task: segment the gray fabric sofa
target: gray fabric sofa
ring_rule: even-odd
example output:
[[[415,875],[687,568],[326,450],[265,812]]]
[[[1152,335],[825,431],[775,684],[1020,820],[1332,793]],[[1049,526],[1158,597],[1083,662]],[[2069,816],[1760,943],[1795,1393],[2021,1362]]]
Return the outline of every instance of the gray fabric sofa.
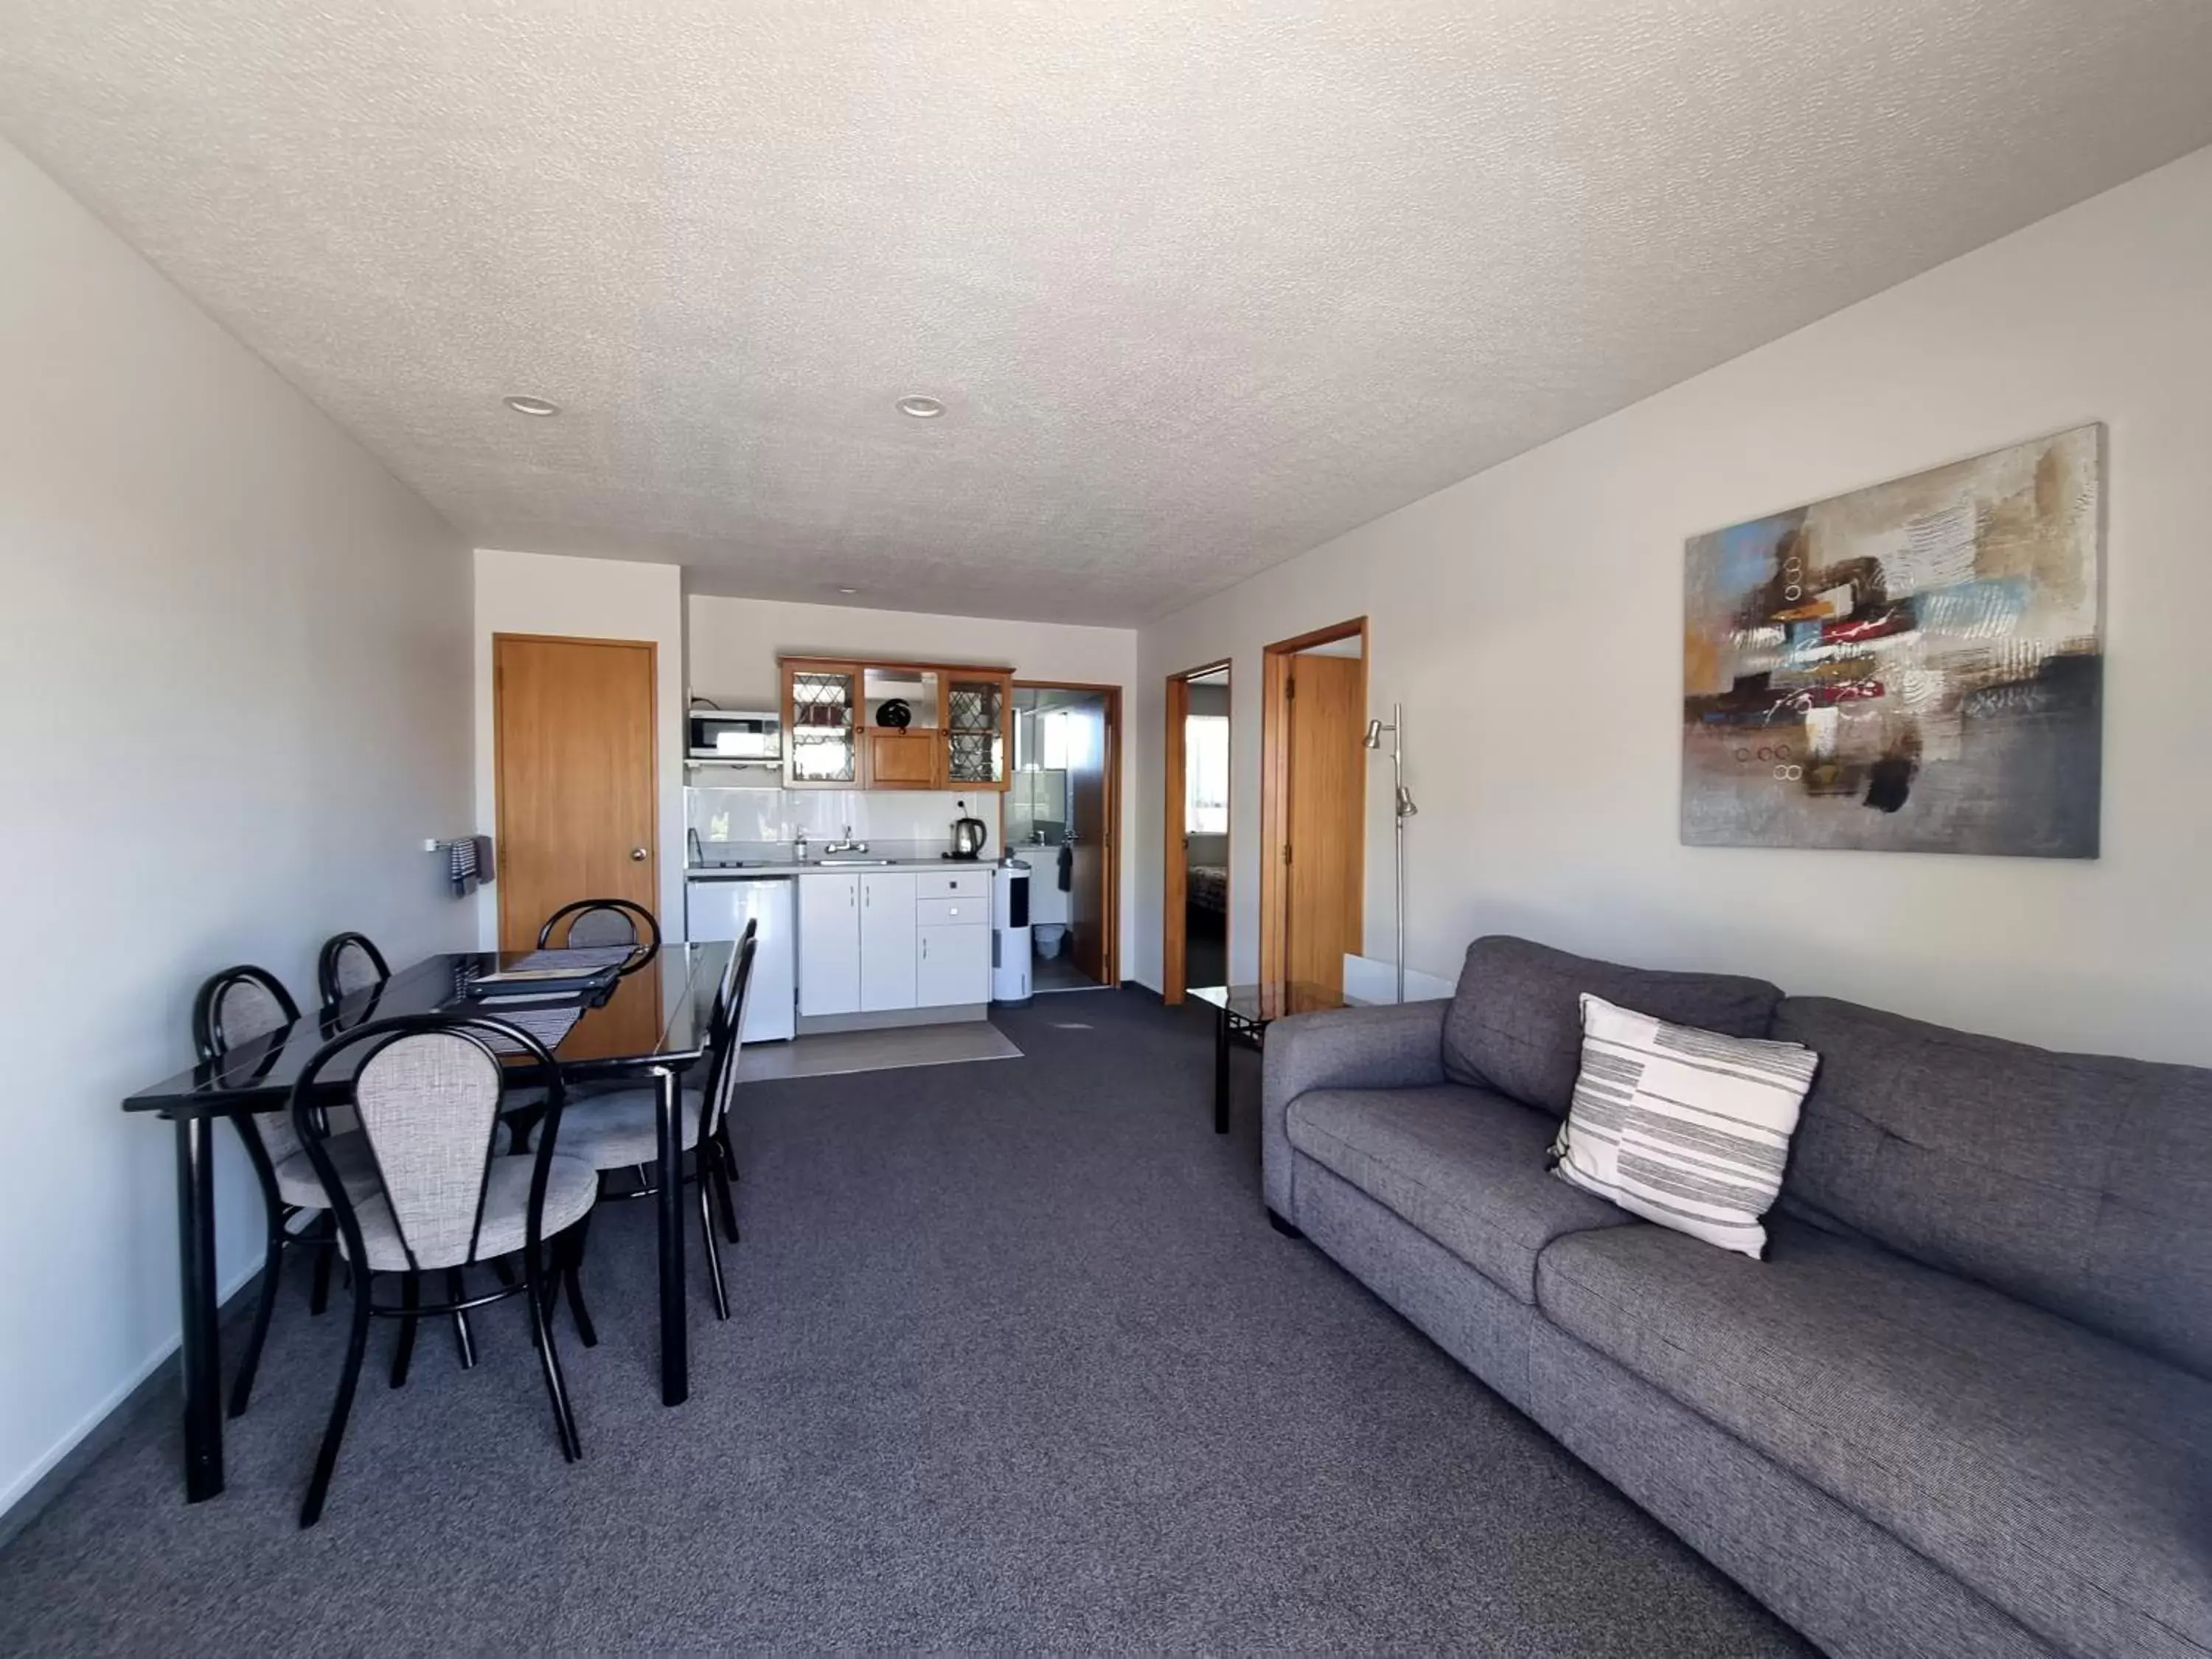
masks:
[[[1267,1036],[1261,1137],[1267,1206],[1784,1620],[1836,1656],[2212,1655],[2212,1070],[2041,1051],[1728,975],[1644,972],[1495,937],[1474,943],[1452,1000],[1302,1016],[1277,1023]],[[1683,1024],[1802,1042],[1821,1055],[1761,1263],[1640,1221],[1547,1174],[1545,1158],[1578,1070],[1580,991]]]

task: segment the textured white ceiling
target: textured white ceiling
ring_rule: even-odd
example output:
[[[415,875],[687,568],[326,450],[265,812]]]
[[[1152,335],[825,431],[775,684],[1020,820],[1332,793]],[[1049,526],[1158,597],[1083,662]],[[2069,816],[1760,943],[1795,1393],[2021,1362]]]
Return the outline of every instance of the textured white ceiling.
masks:
[[[483,544],[678,560],[699,590],[947,611],[1124,624],[1156,615],[2212,139],[2212,5],[2199,0],[0,0],[0,127]],[[925,424],[892,412],[907,391],[942,396],[950,414]],[[544,395],[568,412],[533,422],[501,409],[503,392]]]

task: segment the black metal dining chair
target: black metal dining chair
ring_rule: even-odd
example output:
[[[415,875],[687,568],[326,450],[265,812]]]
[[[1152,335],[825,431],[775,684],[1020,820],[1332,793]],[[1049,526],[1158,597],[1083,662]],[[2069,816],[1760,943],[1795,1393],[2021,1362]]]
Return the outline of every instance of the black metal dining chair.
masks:
[[[660,947],[663,939],[657,920],[647,907],[621,898],[599,898],[574,901],[558,908],[542,927],[537,941],[539,949],[633,946],[637,953],[622,969],[626,975],[649,961]]]
[[[552,1273],[566,1268],[579,1325],[587,1323],[571,1265],[598,1189],[596,1171],[557,1151],[566,1095],[556,1065],[542,1042],[517,1026],[490,1017],[432,1014],[397,1017],[358,1027],[322,1046],[295,1080],[289,1110],[293,1128],[325,1184],[343,1251],[353,1271],[351,1329],[339,1385],[300,1515],[303,1528],[319,1520],[351,1410],[373,1317],[402,1322],[390,1380],[396,1389],[405,1383],[417,1322],[524,1294],[563,1455],[572,1463],[582,1452],[549,1316]],[[534,1060],[547,1079],[534,1152],[501,1153],[498,1134],[506,1076],[501,1050]],[[374,1195],[359,1196],[347,1182],[331,1149],[343,1137],[330,1128],[331,1099],[322,1079],[339,1056],[363,1048],[344,1091],[379,1180]],[[523,1282],[469,1293],[465,1268],[519,1255]],[[379,1276],[399,1279],[398,1303],[378,1303],[374,1291]],[[444,1301],[423,1300],[424,1277],[443,1273]]]
[[[327,1305],[335,1233],[331,1224],[324,1185],[283,1110],[233,1117],[263,1196],[264,1209],[264,1261],[253,1322],[228,1402],[228,1416],[240,1417],[247,1408],[278,1294],[282,1263],[288,1250],[302,1248],[317,1253],[310,1310],[319,1315]],[[283,1033],[300,1018],[300,1009],[280,980],[258,966],[241,964],[223,969],[204,981],[194,1000],[191,1023],[197,1056],[204,1065],[221,1061],[255,1042]],[[357,1135],[334,1137],[329,1156],[344,1181],[359,1191],[374,1191],[376,1177],[365,1145]]]
[[[654,959],[663,941],[656,918],[647,908],[624,899],[585,899],[562,905],[542,925],[537,941],[539,950],[626,947],[631,951],[617,970],[625,978]],[[628,1086],[620,1083],[588,1079],[570,1085],[571,1100],[578,1102]]]
[[[334,935],[322,946],[318,963],[318,981],[322,1004],[327,1008],[349,995],[388,980],[392,972],[382,953],[365,934],[349,931]]]
[[[730,1244],[740,1243],[732,1185],[737,1169],[727,1125],[739,1066],[744,1015],[757,945],[757,923],[749,923],[726,967],[710,1014],[709,1054],[702,1087],[684,1091],[682,1101],[681,1147],[694,1155],[702,1236],[719,1319],[727,1320],[731,1310],[715,1234],[717,1212]],[[653,1088],[631,1085],[578,1102],[571,1109],[563,1153],[592,1165],[604,1197],[629,1199],[658,1194],[645,1168],[658,1158],[657,1100]],[[638,1180],[631,1191],[609,1191],[606,1176],[624,1169],[637,1171]],[[587,1346],[596,1344],[596,1333],[580,1318],[578,1333]]]

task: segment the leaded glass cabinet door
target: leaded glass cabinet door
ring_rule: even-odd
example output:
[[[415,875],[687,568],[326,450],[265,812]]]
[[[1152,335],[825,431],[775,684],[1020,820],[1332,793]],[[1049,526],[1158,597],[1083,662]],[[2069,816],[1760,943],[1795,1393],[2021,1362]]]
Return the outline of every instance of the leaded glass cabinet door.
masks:
[[[856,720],[861,672],[856,665],[813,662],[786,663],[787,786],[793,787],[854,787],[860,781],[860,735]]]
[[[963,674],[955,672],[946,676],[945,699],[947,787],[1005,788],[1007,781],[1006,728],[1010,708],[1010,676],[1004,675]]]

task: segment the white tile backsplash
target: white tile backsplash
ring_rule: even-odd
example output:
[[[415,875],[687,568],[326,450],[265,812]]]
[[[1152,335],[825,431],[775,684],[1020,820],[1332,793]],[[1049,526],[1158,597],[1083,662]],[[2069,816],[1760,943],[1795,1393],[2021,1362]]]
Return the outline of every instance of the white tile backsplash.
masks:
[[[953,821],[963,815],[980,817],[990,828],[992,850],[1002,846],[1000,793],[992,790],[969,795],[953,792],[861,791],[695,787],[686,790],[687,828],[696,830],[702,842],[788,842],[803,829],[811,842],[840,837],[848,824],[858,839],[950,845]]]

